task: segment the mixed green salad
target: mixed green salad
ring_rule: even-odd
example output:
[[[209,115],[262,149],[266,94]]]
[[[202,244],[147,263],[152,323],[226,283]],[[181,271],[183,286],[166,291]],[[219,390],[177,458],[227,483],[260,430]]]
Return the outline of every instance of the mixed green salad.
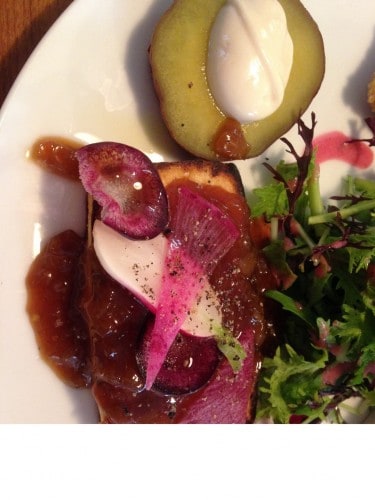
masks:
[[[277,302],[281,312],[277,327],[280,339],[273,356],[264,359],[260,376],[257,419],[271,419],[276,423],[317,423],[322,421],[343,422],[343,411],[349,398],[360,398],[361,405],[358,412],[375,405],[375,181],[349,175],[343,182],[343,193],[337,193],[326,202],[322,198],[319,185],[319,166],[315,161],[313,142],[316,121],[313,113],[311,128],[299,119],[298,132],[304,143],[304,152],[300,156],[288,140],[284,139],[294,160],[290,165],[282,161],[275,167],[265,163],[273,178],[273,182],[255,190],[256,201],[252,205],[252,216],[269,231],[269,239],[263,250],[278,280],[278,289],[267,291],[267,296]],[[375,119],[371,118],[365,121],[375,137]],[[375,138],[366,141],[371,146],[375,146]]]

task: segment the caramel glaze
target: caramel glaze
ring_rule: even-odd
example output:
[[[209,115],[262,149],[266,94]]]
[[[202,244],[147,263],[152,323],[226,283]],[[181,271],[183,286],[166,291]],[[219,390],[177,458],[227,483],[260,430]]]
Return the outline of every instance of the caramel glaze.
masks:
[[[78,161],[75,156],[75,151],[81,146],[76,142],[58,137],[45,137],[35,142],[32,146],[30,153],[31,159],[35,161],[41,167],[45,170],[53,173],[65,178],[75,181],[79,181]]]
[[[246,140],[240,123],[232,118],[228,117],[223,120],[215,134],[211,144],[211,147],[217,157],[227,161],[238,159],[246,159],[249,155],[250,147]]]
[[[143,380],[136,361],[137,343],[149,313],[143,305],[108,275],[102,268],[92,248],[81,238],[71,231],[66,231],[51,239],[32,264],[26,279],[28,295],[27,310],[31,320],[41,354],[64,382],[77,387],[91,387],[100,412],[102,423],[178,423],[184,421],[184,412],[191,410],[192,405],[199,403],[201,389],[192,394],[174,396],[143,390]],[[223,308],[224,323],[241,339],[242,332],[250,328],[254,331],[256,348],[254,369],[259,366],[262,345],[273,335],[273,323],[266,320],[262,291],[273,286],[272,278],[265,263],[250,241],[250,221],[247,204],[241,195],[230,195],[220,188],[189,183],[189,188],[199,192],[228,212],[241,230],[241,236],[225,257],[219,262],[210,280],[220,297]],[[249,411],[246,419],[250,422],[253,416],[250,406],[254,401],[256,375],[248,392]],[[177,181],[168,186],[168,195],[171,207],[181,182]]]

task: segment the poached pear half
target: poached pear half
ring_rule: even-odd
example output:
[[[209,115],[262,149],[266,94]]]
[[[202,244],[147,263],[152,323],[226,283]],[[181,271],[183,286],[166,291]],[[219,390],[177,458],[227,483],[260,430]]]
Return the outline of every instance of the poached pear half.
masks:
[[[323,40],[317,24],[299,0],[278,0],[285,12],[288,30],[293,43],[293,62],[282,103],[272,114],[260,120],[245,124],[241,124],[221,111],[214,100],[207,81],[206,68],[207,54],[211,28],[219,11],[227,0],[175,0],[170,8],[164,14],[155,28],[150,47],[150,62],[155,90],[159,100],[162,117],[171,135],[177,143],[194,156],[211,160],[228,160],[243,159],[258,156],[281,136],[288,131],[308,107],[319,89],[325,72],[325,57]]]

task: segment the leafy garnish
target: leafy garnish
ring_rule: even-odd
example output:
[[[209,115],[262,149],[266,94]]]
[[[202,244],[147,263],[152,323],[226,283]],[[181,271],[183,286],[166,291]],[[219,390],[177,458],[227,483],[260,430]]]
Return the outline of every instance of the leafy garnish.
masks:
[[[269,264],[274,268],[277,269],[277,272],[281,286],[283,289],[287,288],[294,282],[296,278],[295,274],[289,266],[286,259],[286,251],[283,244],[280,240],[276,240],[271,242],[268,246],[263,249],[263,251],[268,260]]]
[[[273,290],[266,292],[266,296],[277,301],[282,305],[284,310],[287,311],[303,320],[308,326],[312,327],[312,316],[307,307],[301,308],[303,307],[294,300],[294,299],[287,295],[276,290]]]
[[[260,401],[262,404],[257,417],[270,417],[277,423],[288,423],[290,419],[291,415],[298,414],[307,416],[312,415],[311,410],[315,410],[317,405],[325,404],[326,400],[318,394],[321,386],[321,371],[324,367],[327,360],[327,355],[324,351],[320,357],[313,362],[305,360],[302,356],[298,355],[292,347],[286,344],[278,349],[273,359],[265,358],[263,365],[263,375],[260,387]]]
[[[234,373],[237,373],[241,370],[243,361],[246,357],[246,352],[237,338],[235,338],[231,332],[227,329],[223,327],[215,329],[215,337],[217,344],[218,348],[227,359]]]
[[[255,190],[256,200],[251,210],[255,216],[271,226],[269,241],[263,242],[263,251],[276,278],[280,289],[266,291],[267,297],[279,303],[282,307],[280,322],[282,327],[278,333],[279,345],[274,355],[264,359],[260,377],[257,416],[270,418],[277,422],[288,423],[297,417],[305,422],[318,422],[325,419],[341,422],[340,409],[344,400],[352,396],[361,396],[368,406],[375,406],[375,181],[348,176],[344,181],[344,193],[337,193],[325,204],[320,194],[319,179],[319,167],[316,163],[313,147],[313,135],[316,122],[313,114],[311,127],[306,126],[301,119],[298,123],[298,132],[304,143],[303,154],[299,155],[289,141],[283,139],[294,159],[289,165],[283,161],[274,167],[266,162],[265,166],[273,177],[273,183]],[[374,134],[375,122],[366,121]],[[367,140],[370,146],[375,145],[372,140]]]
[[[288,211],[287,199],[284,185],[277,183],[273,183],[261,188],[256,188],[252,191],[258,198],[257,204],[252,207],[252,215],[255,217],[265,215],[269,219],[276,213],[278,214],[287,215]]]

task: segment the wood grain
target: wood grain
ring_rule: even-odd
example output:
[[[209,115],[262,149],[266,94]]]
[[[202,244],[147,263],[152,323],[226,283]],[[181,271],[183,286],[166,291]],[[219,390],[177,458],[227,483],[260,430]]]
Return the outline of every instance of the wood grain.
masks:
[[[53,23],[68,6],[74,0],[0,0],[0,107],[3,102],[15,79],[35,47]]]

